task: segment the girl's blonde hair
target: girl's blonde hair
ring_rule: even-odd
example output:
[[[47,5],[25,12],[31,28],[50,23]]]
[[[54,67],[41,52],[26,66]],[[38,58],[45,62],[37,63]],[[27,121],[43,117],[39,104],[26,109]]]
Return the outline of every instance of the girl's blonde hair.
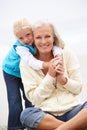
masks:
[[[38,28],[43,26],[47,26],[51,27],[54,37],[54,45],[56,45],[63,49],[65,44],[64,45],[64,41],[61,39],[54,26],[52,23],[39,21],[39,23],[38,21],[35,25],[34,23],[32,30],[33,28],[33,33],[34,31],[34,30]]]
[[[14,35],[17,36],[17,32],[18,33],[23,29],[24,29],[28,28],[32,30],[32,26],[28,20],[29,19],[24,18],[19,20],[18,20],[14,23],[13,28]]]

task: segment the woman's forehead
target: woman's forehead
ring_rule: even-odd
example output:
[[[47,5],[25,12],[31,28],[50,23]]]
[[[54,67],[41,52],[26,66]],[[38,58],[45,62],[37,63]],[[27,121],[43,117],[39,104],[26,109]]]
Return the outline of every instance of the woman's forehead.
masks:
[[[50,26],[44,25],[45,26],[41,26],[34,29],[33,32],[35,33],[48,32],[52,33],[53,32],[51,27]]]

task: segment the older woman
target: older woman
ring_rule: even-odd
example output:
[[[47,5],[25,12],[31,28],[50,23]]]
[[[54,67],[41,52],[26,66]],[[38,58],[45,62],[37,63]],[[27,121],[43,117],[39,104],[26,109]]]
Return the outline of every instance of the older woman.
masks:
[[[21,71],[22,80],[24,85],[25,92],[28,99],[32,102],[35,107],[25,109],[22,113],[20,118],[23,125],[24,125],[29,128],[33,129],[44,130],[55,130],[53,129],[60,130],[74,130],[78,129],[79,130],[83,130],[87,129],[87,103],[86,101],[83,105],[79,100],[78,95],[79,95],[82,89],[82,83],[80,78],[79,65],[78,61],[76,57],[67,46],[65,46],[63,42],[58,35],[57,35],[53,25],[49,23],[39,23],[34,26],[33,30],[34,34],[34,39],[35,45],[37,49],[37,54],[34,56],[38,59],[47,62],[49,62],[49,67],[42,70],[35,70],[22,61],[20,65]],[[55,59],[52,52],[53,45],[57,45],[63,49],[63,56],[57,56]]]

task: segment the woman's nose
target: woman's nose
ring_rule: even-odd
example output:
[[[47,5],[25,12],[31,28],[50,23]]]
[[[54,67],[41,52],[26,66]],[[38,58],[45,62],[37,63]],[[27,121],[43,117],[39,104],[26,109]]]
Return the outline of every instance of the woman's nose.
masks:
[[[47,43],[46,42],[45,38],[42,38],[41,42],[43,43]]]

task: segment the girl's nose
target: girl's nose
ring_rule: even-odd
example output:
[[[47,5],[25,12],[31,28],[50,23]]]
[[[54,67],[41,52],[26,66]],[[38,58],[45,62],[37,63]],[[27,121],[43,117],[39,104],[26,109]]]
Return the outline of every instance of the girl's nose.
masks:
[[[28,38],[25,38],[24,41],[26,44],[28,42]]]

